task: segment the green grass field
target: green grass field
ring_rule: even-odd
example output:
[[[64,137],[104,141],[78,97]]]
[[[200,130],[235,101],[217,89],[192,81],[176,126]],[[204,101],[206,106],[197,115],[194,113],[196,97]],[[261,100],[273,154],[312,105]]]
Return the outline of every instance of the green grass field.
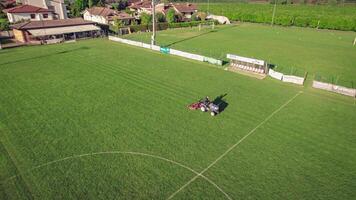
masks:
[[[307,28],[273,27],[266,25],[244,23],[242,24],[227,26],[220,26],[214,31],[207,29],[201,31],[197,28],[174,29],[158,32],[157,43],[163,46],[168,46],[172,48],[222,59],[226,59],[226,54],[230,53],[264,60],[277,66],[277,70],[289,74],[295,74],[301,76],[307,71],[311,79],[317,74],[328,80],[337,80],[336,83],[350,87],[356,87],[356,47],[352,43],[356,35],[354,32],[350,32],[318,30]],[[150,42],[150,33],[138,33],[125,36],[125,38],[146,42]]]
[[[66,44],[0,50],[0,199],[169,199],[274,199],[353,199],[356,195],[356,130],[356,108],[354,99],[330,93],[283,83],[270,79],[259,80],[223,70],[212,66],[121,44],[102,39]],[[207,113],[187,110],[187,105],[206,95],[212,98],[227,93],[224,98],[228,105],[221,114],[213,118]]]
[[[286,26],[311,27],[314,28],[318,27],[322,29],[341,30],[356,31],[356,8],[355,4],[324,5],[313,5],[291,4],[287,5],[277,4],[275,12],[274,24]],[[229,3],[225,3],[212,0],[208,5],[207,1],[199,4],[199,10],[204,12],[211,13],[218,15],[223,15],[234,21],[238,21],[270,24],[273,16],[274,4],[268,3],[243,3],[236,1],[232,1]]]

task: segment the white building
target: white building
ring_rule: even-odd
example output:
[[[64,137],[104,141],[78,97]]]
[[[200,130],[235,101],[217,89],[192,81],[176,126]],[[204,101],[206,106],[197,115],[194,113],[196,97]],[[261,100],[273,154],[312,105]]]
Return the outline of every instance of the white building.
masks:
[[[47,9],[33,6],[29,5],[21,5],[23,6],[19,6],[8,9],[3,10],[7,15],[8,19],[10,23],[15,23],[21,21],[34,21],[49,20],[53,20],[55,17],[54,11]]]
[[[108,25],[113,23],[115,19],[121,20],[124,25],[129,25],[133,19],[135,18],[124,12],[120,12],[115,10],[103,7],[92,7],[87,9],[83,12],[83,16],[84,20],[91,21],[95,22],[99,24],[103,24]]]

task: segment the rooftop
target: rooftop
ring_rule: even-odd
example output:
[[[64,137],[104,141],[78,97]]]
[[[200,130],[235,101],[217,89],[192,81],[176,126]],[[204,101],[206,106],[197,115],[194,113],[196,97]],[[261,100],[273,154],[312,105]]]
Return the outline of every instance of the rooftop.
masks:
[[[114,15],[116,14],[116,10],[111,9],[104,7],[92,7],[85,10],[88,12],[92,15],[97,15],[105,17]]]
[[[194,12],[198,9],[197,8],[196,4],[186,3],[174,3],[173,6],[180,12]]]
[[[85,19],[79,18],[74,18],[70,19],[53,20],[37,21],[32,21],[16,24],[12,26],[12,28],[21,30],[32,29],[49,28],[60,27],[73,26],[90,24],[94,24],[94,22],[83,20]]]
[[[54,12],[51,10],[34,6],[30,5],[20,5],[22,6],[18,6],[11,8],[2,10],[4,11],[2,12],[9,13],[43,13]]]

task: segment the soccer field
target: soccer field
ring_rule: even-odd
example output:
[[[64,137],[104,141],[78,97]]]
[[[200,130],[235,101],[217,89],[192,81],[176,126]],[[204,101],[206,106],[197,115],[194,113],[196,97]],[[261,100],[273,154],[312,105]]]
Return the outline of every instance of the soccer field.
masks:
[[[350,32],[323,30],[318,30],[309,28],[285,27],[245,23],[227,26],[220,26],[213,31],[206,28],[200,32],[198,28],[174,29],[157,32],[157,44],[164,46],[168,46],[172,48],[205,55],[226,60],[226,54],[233,54],[265,60],[269,63],[277,66],[277,70],[289,74],[295,74],[303,77],[305,72],[309,72],[309,79],[313,79],[315,75],[323,76],[326,79],[350,87],[355,87],[356,81],[356,46],[352,45],[353,41],[356,36],[355,32]],[[138,33],[125,36],[125,38],[146,42],[150,41],[150,33]]]
[[[211,65],[182,59],[101,39],[97,39],[68,44],[51,45],[0,50],[0,199],[158,199],[353,199],[356,195],[356,111],[355,100],[349,97],[283,83],[270,79],[259,80],[219,69]],[[215,118],[204,112],[187,110],[187,105],[208,94],[212,98],[223,95],[228,106]]]

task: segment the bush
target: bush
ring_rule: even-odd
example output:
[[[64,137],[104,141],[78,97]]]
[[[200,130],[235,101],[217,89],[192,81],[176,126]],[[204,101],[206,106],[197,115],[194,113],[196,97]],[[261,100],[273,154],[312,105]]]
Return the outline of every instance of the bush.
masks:
[[[159,12],[157,13],[156,14],[156,21],[160,23],[167,21],[166,20],[165,15],[163,13]]]
[[[191,16],[191,20],[194,21],[199,21],[200,20],[197,15],[197,13],[195,13]]]
[[[150,15],[146,13],[141,13],[140,20],[141,20],[141,24],[142,24],[146,25],[151,23],[152,21],[152,15]]]
[[[166,20],[168,23],[172,23],[176,22],[175,11],[175,10],[171,8],[171,10],[170,8],[166,14]]]
[[[170,28],[177,28],[190,27],[197,26],[202,23],[198,21],[192,21],[190,22],[174,23],[169,23],[168,26]]]
[[[198,19],[202,21],[205,21],[207,16],[208,15],[204,12],[198,12],[197,15]]]
[[[7,19],[0,19],[0,31],[5,31],[9,30],[10,26],[9,21],[8,23]]]

